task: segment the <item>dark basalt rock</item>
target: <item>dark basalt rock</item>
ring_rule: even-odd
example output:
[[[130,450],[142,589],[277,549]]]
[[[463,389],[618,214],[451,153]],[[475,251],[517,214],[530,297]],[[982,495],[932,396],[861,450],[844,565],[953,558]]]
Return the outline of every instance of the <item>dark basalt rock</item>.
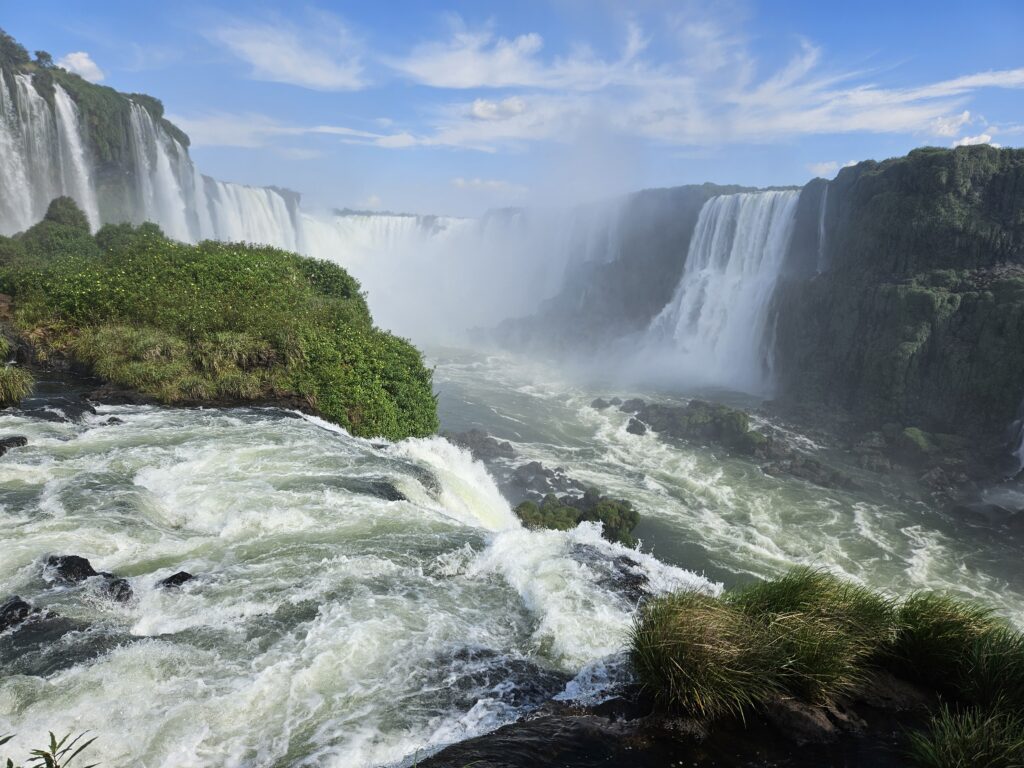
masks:
[[[90,403],[84,400],[77,400],[66,397],[52,397],[45,400],[44,404],[38,407],[32,407],[21,410],[24,415],[41,420],[58,423],[69,422],[80,422],[86,414],[96,415],[97,411]]]
[[[786,475],[798,478],[825,488],[853,489],[857,487],[855,481],[846,474],[811,457],[795,453],[790,456],[762,465],[761,470],[767,474],[775,476]]]
[[[5,455],[11,448],[25,447],[28,443],[27,437],[21,436],[8,436],[10,437],[0,438],[0,456]]]
[[[126,423],[121,419],[117,417],[112,416],[106,420],[105,425],[118,425]]]
[[[56,556],[50,555],[45,562],[45,567],[52,570],[56,580],[66,584],[77,584],[89,578],[99,575],[87,559],[74,555],[64,555]]]
[[[28,618],[31,612],[31,605],[17,596],[13,596],[0,605],[0,633],[19,624]]]
[[[168,589],[173,588],[177,588],[195,578],[192,574],[184,571],[180,571],[157,582],[156,587]]]
[[[130,584],[126,579],[114,576],[108,573],[100,573],[103,579],[98,588],[99,593],[115,602],[124,603],[130,601],[133,597],[133,590]]]
[[[56,556],[50,555],[45,562],[45,568],[53,574],[53,580],[66,585],[76,585],[94,577],[102,577],[97,589],[99,594],[116,602],[128,602],[133,596],[133,591],[129,582],[108,572],[97,572],[87,559],[74,555],[66,555]]]
[[[550,469],[539,462],[533,461],[516,468],[511,475],[510,482],[514,490],[518,492],[518,496],[541,498],[549,493],[568,493],[574,491],[581,492],[585,490],[583,485],[569,476],[561,468]]]
[[[599,410],[605,410],[611,407],[612,403],[600,397],[595,399],[590,403],[590,407]]]
[[[623,412],[629,414],[634,414],[639,412],[645,408],[646,404],[644,400],[637,398],[628,399],[621,403],[619,409]]]
[[[441,435],[454,444],[470,451],[474,458],[485,462],[500,459],[510,459],[515,457],[515,453],[511,444],[506,441],[500,441],[475,428],[468,431],[456,433],[445,432]]]
[[[643,436],[647,431],[647,426],[637,418],[633,417],[627,424],[626,431],[631,434]]]

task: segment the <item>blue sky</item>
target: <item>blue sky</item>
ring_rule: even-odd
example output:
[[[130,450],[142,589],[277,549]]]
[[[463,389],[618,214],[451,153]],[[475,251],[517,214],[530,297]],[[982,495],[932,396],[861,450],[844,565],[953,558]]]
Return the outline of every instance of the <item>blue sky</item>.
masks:
[[[493,2],[260,3],[256,2],[37,2],[4,4],[0,25],[31,50],[43,48],[69,67],[120,90],[151,93],[164,101],[167,112],[193,139],[192,155],[203,171],[225,180],[296,188],[310,205],[473,215],[493,207],[591,199],[638,188],[710,181],[753,185],[800,184],[817,175],[830,176],[849,161],[900,155],[916,146],[979,142],[1024,146],[1024,3],[864,2],[608,2],[576,0]]]

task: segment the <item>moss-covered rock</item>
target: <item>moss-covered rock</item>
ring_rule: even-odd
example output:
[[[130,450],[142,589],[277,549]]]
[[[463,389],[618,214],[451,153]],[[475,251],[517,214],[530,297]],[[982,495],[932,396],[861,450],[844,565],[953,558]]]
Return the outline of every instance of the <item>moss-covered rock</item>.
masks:
[[[645,426],[663,435],[679,439],[719,445],[743,455],[764,456],[770,447],[770,439],[765,435],[750,428],[750,417],[742,410],[700,400],[691,400],[685,406],[647,403],[643,400],[633,399],[622,404],[621,410],[635,415],[630,423],[632,432],[639,434],[644,432],[635,425]]]
[[[639,521],[639,515],[629,501],[602,496],[596,489],[590,489],[581,496],[564,495],[560,497],[553,494],[546,495],[541,502],[524,501],[515,508],[515,513],[525,526],[532,528],[544,528],[556,530],[571,530],[583,522],[594,521],[602,523],[602,536],[609,541],[621,543],[627,546],[635,546],[636,540],[631,533]]]

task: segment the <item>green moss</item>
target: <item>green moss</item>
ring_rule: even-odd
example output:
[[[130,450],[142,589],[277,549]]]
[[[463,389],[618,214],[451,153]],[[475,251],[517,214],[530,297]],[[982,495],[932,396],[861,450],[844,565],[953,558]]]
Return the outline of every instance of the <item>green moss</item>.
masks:
[[[340,267],[271,248],[211,242],[191,246],[166,239],[154,224],[105,226],[94,237],[72,201],[62,198],[52,204],[45,220],[13,240],[11,257],[0,270],[0,288],[13,295],[17,329],[35,345],[41,358],[64,354],[85,364],[104,379],[171,404],[228,400],[300,402],[358,435],[397,438],[434,433],[438,427],[431,371],[424,366],[420,353],[406,341],[374,328],[358,283]]]
[[[524,501],[515,508],[515,512],[524,525],[531,528],[544,528],[556,530],[571,530],[583,522],[600,522],[602,526],[602,536],[610,541],[621,543],[627,546],[635,546],[636,540],[631,533],[639,521],[639,515],[630,502],[602,496],[595,489],[590,489],[582,497],[565,495],[560,497],[548,493],[539,504],[532,501]]]

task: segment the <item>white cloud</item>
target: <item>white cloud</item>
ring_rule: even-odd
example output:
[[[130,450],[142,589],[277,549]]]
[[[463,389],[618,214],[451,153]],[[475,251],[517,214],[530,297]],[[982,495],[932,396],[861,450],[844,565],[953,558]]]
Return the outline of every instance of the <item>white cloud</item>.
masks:
[[[831,178],[835,175],[839,168],[839,163],[836,161],[825,161],[808,165],[808,169],[816,177],[827,178]]]
[[[563,55],[547,55],[540,35],[527,31],[515,36],[499,36],[491,26],[471,30],[455,16],[449,38],[417,45],[408,56],[387,61],[392,67],[421,84],[444,89],[487,88],[520,88],[522,92],[499,99],[477,98],[471,102],[454,102],[436,110],[427,127],[399,140],[388,140],[387,146],[454,146],[488,151],[532,141],[572,141],[577,131],[597,121],[619,134],[679,146],[711,146],[734,143],[773,143],[807,135],[855,133],[894,133],[953,138],[974,119],[964,103],[981,88],[1024,88],[1024,69],[982,72],[909,88],[888,88],[870,81],[865,72],[833,70],[825,62],[825,51],[803,40],[787,61],[766,72],[732,16],[736,8],[710,12],[693,2],[663,19],[663,27],[679,46],[678,54],[659,57],[649,47],[642,27],[630,20],[620,57],[604,60],[582,45]]]
[[[294,137],[314,135],[333,136],[371,141],[387,137],[382,134],[343,126],[325,125],[302,126],[284,123],[268,116],[256,113],[214,113],[196,117],[169,115],[169,119],[188,134],[193,146],[225,146],[249,148],[265,147],[278,137]],[[282,152],[308,152],[301,149],[283,149]]]
[[[503,180],[483,179],[478,177],[472,178],[456,177],[451,180],[453,185],[460,189],[500,193],[516,197],[524,195],[528,192],[528,188],[524,186],[515,184]]]
[[[971,117],[970,112],[966,110],[957,115],[945,116],[937,118],[932,122],[931,131],[935,136],[952,137],[957,135],[963,127],[971,122]]]
[[[105,74],[87,52],[78,51],[69,53],[58,60],[56,64],[70,72],[77,74],[89,82],[100,82],[105,78]]]
[[[208,36],[228,48],[231,53],[251,66],[251,78],[286,83],[316,90],[333,91],[356,90],[366,87],[363,70],[361,45],[356,41],[340,19],[325,12],[311,12],[310,23],[303,28],[278,19],[266,22],[235,20],[213,30]]]
[[[976,136],[965,136],[955,141],[951,146],[954,147],[980,145],[990,145],[998,148],[1000,145],[993,142],[991,134],[983,133]]]
[[[522,97],[510,97],[500,101],[493,101],[485,99],[475,99],[469,107],[469,113],[472,117],[482,120],[494,120],[503,119],[521,114],[526,111],[526,103]]]

